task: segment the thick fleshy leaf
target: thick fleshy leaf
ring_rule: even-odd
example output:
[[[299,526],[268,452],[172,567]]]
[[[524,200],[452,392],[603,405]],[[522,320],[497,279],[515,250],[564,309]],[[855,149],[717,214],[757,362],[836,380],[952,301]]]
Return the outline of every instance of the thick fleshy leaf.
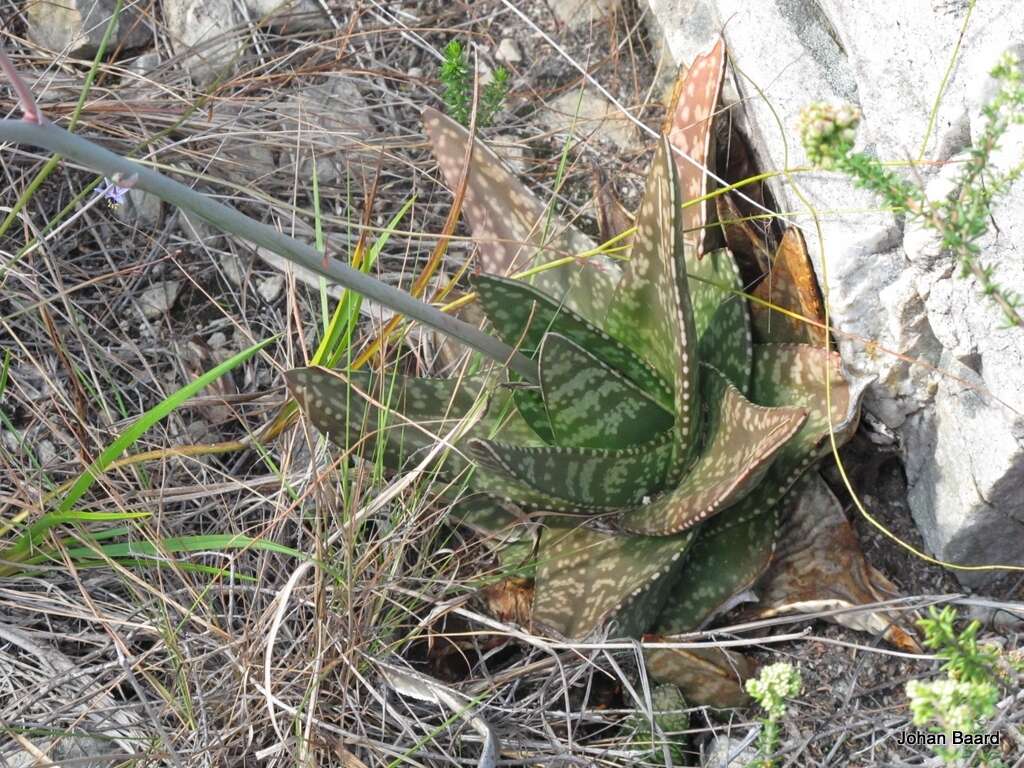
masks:
[[[541,343],[539,371],[541,388],[554,435],[553,443],[562,446],[614,449],[645,443],[672,427],[675,418],[651,397],[617,371],[589,353],[573,341],[559,334],[548,332]]]
[[[777,549],[770,569],[758,583],[756,591],[760,599],[755,615],[766,618],[792,612],[815,612],[839,609],[854,609],[858,606],[892,599],[898,596],[897,590],[888,579],[865,560],[855,533],[834,494],[816,472],[810,472],[800,481],[786,498]],[[900,625],[895,615],[879,609],[864,609],[830,616],[829,620],[854,629],[885,637],[888,641],[909,652],[921,652],[911,631]]]
[[[671,391],[655,369],[628,347],[568,308],[523,282],[486,275],[481,275],[472,279],[482,306],[498,336],[528,356],[536,354],[546,332],[556,332],[570,339],[612,368],[617,370],[660,403],[670,407],[672,400]]]
[[[682,766],[686,764],[684,745],[685,733],[690,727],[689,707],[678,686],[670,684],[654,685],[650,692],[651,711],[644,711],[646,707],[635,712],[626,723],[624,727],[631,732],[630,749],[638,753],[634,760],[635,765],[665,765],[664,751],[668,749],[674,766]]]
[[[549,525],[542,533],[536,582],[533,618],[535,624],[571,638],[585,637],[613,616],[617,620],[616,636],[636,637],[652,624],[666,598],[666,589],[674,580],[692,536],[689,532],[670,537],[623,536],[595,531],[581,526]]]
[[[467,449],[478,463],[496,472],[502,472],[538,491],[578,506],[608,511],[625,506],[636,504],[663,488],[673,447],[670,433],[659,439],[639,446],[613,450],[554,446],[522,447],[493,441],[473,440],[468,442]]]
[[[501,161],[483,142],[477,139],[473,145],[463,209],[479,249],[482,271],[506,275],[590,250],[593,244],[544,205]],[[594,323],[602,317],[619,276],[619,267],[606,257],[591,257],[583,263],[564,266],[541,272],[533,277],[531,283]],[[470,136],[465,128],[436,110],[427,107],[422,118],[440,168],[452,190],[459,187]]]
[[[770,404],[794,403],[807,409],[808,417],[796,435],[784,445],[758,487],[740,502],[714,518],[702,528],[680,578],[679,597],[669,598],[659,622],[660,632],[677,633],[694,629],[715,613],[732,596],[749,587],[768,565],[774,548],[779,502],[814,461],[820,458],[828,441],[829,423],[825,397],[826,362],[831,375],[832,403],[832,422],[840,445],[852,434],[858,421],[860,400],[868,380],[848,382],[839,371],[839,356],[811,346],[795,345],[755,345],[753,392],[758,401]]]
[[[624,529],[645,535],[669,535],[691,527],[737,502],[758,485],[776,457],[804,423],[808,414],[801,408],[765,407],[752,404],[718,371],[707,367],[704,377],[705,400],[713,408],[704,452],[678,485],[651,503],[624,513],[621,524]]]
[[[519,506],[505,499],[485,493],[474,493],[470,492],[463,495],[451,505],[448,511],[450,518],[486,536],[502,534],[507,537],[515,527],[528,522],[528,518]]]
[[[545,443],[554,444],[555,440],[547,407],[539,389],[535,388],[516,388],[513,393],[513,400],[520,416]]]
[[[654,157],[637,219],[637,227],[629,260],[609,311],[606,327],[610,333],[650,362],[666,381],[672,382],[676,421],[677,454],[674,460],[673,474],[677,476],[688,463],[698,441],[699,425],[698,360],[696,356],[696,336],[683,255],[675,167],[670,158],[668,145],[663,138]]]
[[[302,410],[315,426],[343,446],[356,446],[362,455],[371,455],[381,440],[385,466],[399,470],[407,460],[415,460],[458,427],[469,426],[460,432],[455,448],[471,438],[491,439],[499,435],[518,445],[537,446],[545,444],[523,420],[511,401],[513,392],[500,388],[493,390],[487,377],[481,376],[441,379],[385,375],[364,371],[351,372],[346,375],[319,367],[305,367],[286,372],[286,379]],[[538,492],[504,475],[476,467],[469,479],[470,488],[514,500],[533,509],[576,511],[577,507]],[[452,478],[467,472],[472,465],[459,450],[447,451],[443,468],[445,476]],[[480,399],[490,393],[490,398],[479,417],[474,413]],[[477,419],[468,425],[459,425],[467,416]]]
[[[752,292],[754,296],[773,305],[819,324],[815,325],[779,312],[756,302],[750,302],[755,332],[761,342],[803,342],[821,346],[825,338],[825,320],[824,305],[810,258],[802,235],[795,226],[786,230],[775,256],[771,270]]]
[[[734,256],[726,249],[720,249],[707,254],[700,261],[687,257],[687,266],[696,333],[699,340],[699,356],[701,361],[718,369],[744,394],[748,394],[753,356],[751,330],[746,301],[741,294],[742,284]]]
[[[752,382],[752,398],[757,402],[772,406],[791,404],[807,409],[808,418],[795,437],[784,446],[765,481],[768,487],[777,489],[775,493],[768,496],[766,504],[775,504],[809,466],[826,452],[829,441],[830,417],[826,392],[826,375],[828,379],[831,404],[831,423],[836,433],[837,444],[841,445],[853,434],[859,421],[860,399],[870,379],[848,380],[841,371],[841,359],[838,354],[805,344],[769,344],[754,346],[754,372]]]
[[[724,649],[709,647],[705,648],[661,648],[645,650],[646,666],[652,678],[658,682],[676,685],[692,705],[720,708],[745,706],[749,698],[743,685],[753,672],[753,665],[744,655]],[[655,637],[651,640],[667,641],[672,639],[665,637]]]
[[[363,371],[352,372],[346,375],[320,367],[304,367],[286,372],[285,377],[291,391],[305,414],[316,427],[341,445],[360,445],[362,454],[371,454],[375,445],[383,444],[385,465],[396,469],[416,453],[434,447],[439,437],[445,436],[478,406],[480,397],[487,397],[489,386],[486,377],[464,377],[460,379],[437,379],[384,375]],[[447,465],[453,472],[468,468],[468,462],[453,451],[449,456]]]
[[[702,199],[708,190],[706,170],[712,156],[712,144],[714,137],[712,126],[718,103],[725,66],[725,43],[720,37],[709,51],[698,56],[677,83],[672,102],[671,123],[667,127],[667,136],[671,145],[686,156],[673,152],[684,207],[682,223],[689,258],[699,259],[703,256],[707,239],[708,202]]]
[[[778,520],[775,508],[763,509],[763,493],[759,489],[738,504],[722,513],[700,529],[682,570],[657,620],[654,631],[660,634],[681,634],[698,629],[726,605],[732,596],[750,587],[768,567],[773,553]]]

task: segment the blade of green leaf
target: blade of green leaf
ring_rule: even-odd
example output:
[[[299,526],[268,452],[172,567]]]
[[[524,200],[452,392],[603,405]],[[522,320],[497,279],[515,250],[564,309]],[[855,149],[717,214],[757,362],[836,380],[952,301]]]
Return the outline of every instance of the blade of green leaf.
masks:
[[[749,394],[753,356],[751,326],[747,303],[741,294],[742,282],[734,257],[727,249],[719,249],[704,255],[700,260],[687,257],[687,270],[694,311],[695,331],[699,340],[699,359],[719,370],[745,395]]]
[[[693,315],[685,266],[675,165],[672,161],[667,140],[663,137],[659,145],[649,173],[628,263],[609,310],[605,326],[608,332],[653,365],[664,381],[672,382],[677,447],[672,474],[677,478],[689,463],[699,440],[700,394],[698,390],[699,364]]]
[[[624,513],[621,525],[625,530],[646,535],[670,535],[697,524],[735,503],[757,487],[773,462],[808,418],[806,410],[796,407],[765,407],[752,404],[721,373],[707,366],[703,377],[704,397],[711,410],[706,446],[696,463],[677,486],[652,502]]]
[[[691,532],[669,537],[622,536],[595,531],[581,526],[551,523],[544,530],[541,537],[533,614],[534,623],[570,638],[584,637],[614,616],[618,629],[616,636],[637,636],[646,630],[657,616],[682,563],[682,558],[692,538]]]
[[[272,342],[275,338],[270,338],[254,345],[230,358],[183,387],[146,412],[107,448],[100,455],[75,481],[57,508],[56,512],[68,512],[88,490],[112,462],[120,456],[150,428],[211,383],[247,360]]]
[[[553,433],[552,443],[563,446],[615,449],[646,443],[658,434],[671,429],[675,418],[651,397],[616,370],[607,365],[565,336],[552,332],[545,335],[541,345],[539,366],[540,382]]]
[[[527,356],[536,354],[546,333],[555,332],[571,340],[610,367],[616,370],[665,407],[670,409],[672,401],[671,392],[654,368],[626,346],[567,307],[559,304],[549,296],[520,281],[479,274],[472,281],[479,295],[481,304],[496,333],[511,346],[518,346]]]
[[[484,272],[502,276],[590,250],[592,244],[577,231],[551,212],[502,162],[481,140],[474,139],[463,208],[480,254],[481,267]],[[618,267],[606,257],[591,263],[561,267],[540,272],[531,279],[533,285],[592,322],[597,322],[602,315],[618,278]],[[440,168],[452,190],[459,187],[470,135],[465,128],[436,110],[428,108],[423,111],[422,119]]]
[[[526,447],[482,440],[469,440],[467,449],[477,462],[496,472],[503,472],[540,492],[582,507],[605,510],[636,504],[663,488],[673,448],[671,434],[667,433],[657,440],[638,446],[614,450],[554,446]]]

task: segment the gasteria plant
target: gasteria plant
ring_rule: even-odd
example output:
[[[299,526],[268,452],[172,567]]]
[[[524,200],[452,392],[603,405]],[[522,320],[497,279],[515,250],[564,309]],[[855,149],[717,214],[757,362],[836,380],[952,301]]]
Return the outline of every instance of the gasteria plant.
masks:
[[[675,123],[660,141],[647,180],[629,256],[621,276],[586,265],[542,271],[533,283],[485,273],[472,279],[482,307],[496,335],[537,364],[537,381],[482,375],[435,379],[301,368],[286,373],[290,388],[313,424],[339,441],[375,445],[394,468],[446,435],[454,448],[439,473],[466,477],[468,492],[453,508],[456,517],[488,532],[516,524],[526,512],[545,515],[537,552],[533,623],[573,639],[586,636],[613,619],[618,636],[672,635],[694,629],[762,572],[771,558],[781,497],[822,453],[831,428],[841,442],[855,426],[860,391],[843,377],[836,353],[809,344],[753,344],[748,310],[733,257],[725,248],[703,254],[705,175],[686,161],[673,161],[673,146],[706,158],[724,54],[721,42],[693,65]],[[535,265],[575,251],[573,232],[550,236],[562,227],[479,141],[472,151],[464,208],[478,237],[484,269],[515,263],[511,252],[524,242]],[[471,137],[453,121],[429,109],[424,118],[441,166],[453,180]],[[651,672],[660,679],[685,683],[692,679],[693,656],[658,652],[647,656]],[[391,403],[389,410],[373,406],[375,394]]]
[[[300,368],[286,374],[290,387],[314,424],[338,439],[374,444],[393,468],[446,434],[454,447],[439,473],[465,476],[469,491],[452,507],[457,518],[485,530],[505,529],[533,511],[546,516],[537,554],[533,623],[568,637],[586,636],[613,619],[618,635],[675,634],[694,629],[766,569],[774,547],[781,499],[822,452],[831,431],[841,443],[856,423],[860,390],[841,375],[839,357],[828,348],[796,343],[754,343],[734,259],[726,249],[705,252],[706,164],[724,62],[721,40],[689,69],[672,122],[654,157],[625,269],[572,266],[538,272],[530,282],[481,273],[474,284],[498,339],[373,279],[230,208],[46,122],[2,50],[0,62],[17,90],[24,114],[22,121],[0,120],[0,138],[41,146],[69,157],[125,186],[135,185],[461,341],[507,370],[506,381],[491,373],[443,380]],[[579,235],[556,220],[494,156],[455,122],[429,109],[424,119],[449,182],[470,159],[464,206],[478,239],[484,272],[511,269],[524,252],[533,265],[547,265],[580,252]],[[712,653],[665,650],[647,654],[652,675],[691,690],[697,684],[707,704],[734,703],[735,697],[704,684],[719,670],[743,665],[732,657],[720,666]],[[391,408],[376,408],[371,394],[387,384]]]

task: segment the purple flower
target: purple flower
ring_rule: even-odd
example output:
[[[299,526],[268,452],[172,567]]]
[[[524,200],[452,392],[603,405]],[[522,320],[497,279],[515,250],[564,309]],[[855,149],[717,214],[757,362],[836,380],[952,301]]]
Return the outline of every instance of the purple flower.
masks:
[[[100,193],[108,200],[108,206],[115,208],[124,203],[129,187],[122,187],[113,182],[108,182]]]

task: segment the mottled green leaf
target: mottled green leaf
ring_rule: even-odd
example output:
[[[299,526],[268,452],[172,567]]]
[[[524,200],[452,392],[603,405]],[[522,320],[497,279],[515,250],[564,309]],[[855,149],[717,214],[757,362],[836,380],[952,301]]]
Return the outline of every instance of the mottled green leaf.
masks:
[[[651,711],[637,710],[625,725],[631,731],[630,748],[640,752],[634,764],[665,765],[664,750],[668,750],[672,759],[672,765],[681,767],[686,764],[684,745],[685,733],[690,726],[689,707],[678,686],[670,684],[654,685],[650,692]]]
[[[839,371],[839,356],[808,345],[788,344],[784,345],[755,345],[753,395],[767,404],[794,403],[808,410],[808,417],[798,432],[781,450],[758,487],[740,502],[718,515],[702,528],[681,576],[677,593],[680,597],[669,601],[659,622],[660,632],[675,633],[688,631],[699,625],[733,595],[749,587],[768,565],[774,547],[779,505],[785,495],[815,460],[820,458],[828,441],[829,428],[825,397],[825,375],[831,373],[832,416],[838,444],[842,444],[855,429],[859,413],[859,402],[867,381],[848,382]]]
[[[467,450],[479,464],[496,472],[503,472],[538,491],[578,506],[609,511],[624,506],[636,504],[664,487],[665,477],[672,452],[671,434],[667,434],[657,440],[638,446],[612,450],[555,446],[523,447],[492,441],[472,440],[467,443]]]
[[[672,427],[675,418],[650,396],[619,373],[589,353],[570,339],[555,333],[547,333],[541,345],[539,371],[543,400],[550,415],[555,445],[612,449],[645,443]]]
[[[664,380],[672,382],[676,425],[677,454],[674,460],[673,474],[678,475],[689,461],[698,439],[699,425],[698,360],[696,356],[695,329],[685,269],[675,166],[670,157],[667,141],[663,139],[659,145],[648,176],[643,200],[637,216],[637,227],[628,262],[612,303],[605,326],[609,332],[652,364]]]
[[[545,529],[541,536],[533,615],[535,624],[571,638],[585,637],[613,616],[617,620],[616,636],[637,636],[648,628],[658,614],[682,562],[682,557],[692,537],[689,532],[670,537],[623,536],[595,531],[587,528],[552,524]]]
[[[718,371],[707,367],[703,378],[706,401],[711,409],[706,448],[681,482],[653,502],[624,513],[622,523],[623,529],[648,535],[667,535],[689,528],[737,502],[757,486],[774,460],[805,421],[806,413],[802,408],[765,407],[752,404]]]
[[[548,209],[501,161],[478,137],[474,141],[462,210],[470,225],[484,272],[506,275],[555,260],[577,255],[594,247],[589,240]],[[592,322],[598,322],[603,315],[619,275],[618,265],[605,257],[592,257],[583,262],[570,264],[539,273],[532,278],[532,284]],[[423,122],[439,164],[449,186],[454,190],[458,188],[465,168],[465,158],[470,136],[465,128],[436,110],[429,108],[422,113]]]
[[[363,455],[371,455],[383,438],[383,459],[386,466],[395,469],[433,447],[439,439],[460,426],[458,446],[471,437],[490,439],[499,435],[513,443],[528,446],[545,444],[522,418],[512,402],[513,391],[500,387],[495,390],[488,376],[470,376],[448,379],[409,377],[364,371],[342,373],[315,366],[290,370],[285,374],[290,390],[313,425],[343,446],[353,446]],[[445,465],[448,476],[468,470],[470,463],[457,451],[449,451]],[[502,481],[496,481],[503,491],[523,490],[521,486],[510,487]],[[480,400],[489,396],[488,402],[481,408]],[[459,425],[469,416],[471,423]],[[478,482],[483,483],[487,478],[483,474]]]
[[[769,504],[777,503],[781,497],[814,461],[818,460],[829,448],[829,417],[826,381],[827,376],[831,402],[831,420],[839,446],[843,444],[856,429],[859,418],[861,396],[870,380],[864,379],[850,382],[842,373],[840,355],[806,344],[767,344],[754,346],[754,368],[752,382],[752,398],[757,402],[772,406],[787,404],[796,405],[807,410],[808,418],[796,435],[783,447],[764,482],[776,491],[767,498]]]
[[[687,257],[687,269],[694,312],[695,328],[699,344],[700,360],[718,369],[745,395],[749,393],[752,359],[752,344],[750,320],[746,301],[740,293],[742,286],[740,275],[732,254],[726,249],[720,249],[707,254],[700,261]]]
[[[655,370],[632,350],[563,305],[523,282],[486,275],[473,277],[472,282],[479,295],[481,304],[498,336],[527,355],[532,356],[538,352],[544,335],[549,332],[556,332],[570,339],[612,368],[621,372],[625,377],[666,407],[670,407],[672,402],[671,391]]]
[[[364,371],[352,372],[346,375],[320,367],[305,367],[286,372],[285,377],[291,391],[309,420],[320,430],[342,445],[359,446],[359,452],[370,456],[375,445],[383,443],[385,465],[396,469],[416,453],[433,447],[440,436],[445,436],[476,408],[481,397],[486,397],[489,387],[486,377],[465,377],[461,379],[434,379],[385,375]],[[468,462],[452,451],[447,465],[453,472],[468,468]]]
[[[546,444],[555,444],[555,438],[547,407],[539,389],[529,388],[516,388],[513,392],[513,402],[521,417]]]
[[[765,508],[763,492],[759,489],[738,504],[720,514],[700,529],[670,596],[657,620],[654,631],[660,634],[679,634],[696,630],[734,595],[752,585],[767,568],[773,551],[778,520],[775,507]]]
[[[471,492],[463,495],[451,505],[448,511],[450,517],[458,522],[486,535],[492,535],[502,531],[506,531],[528,520],[523,510],[515,504],[506,499],[485,493],[475,493]]]

